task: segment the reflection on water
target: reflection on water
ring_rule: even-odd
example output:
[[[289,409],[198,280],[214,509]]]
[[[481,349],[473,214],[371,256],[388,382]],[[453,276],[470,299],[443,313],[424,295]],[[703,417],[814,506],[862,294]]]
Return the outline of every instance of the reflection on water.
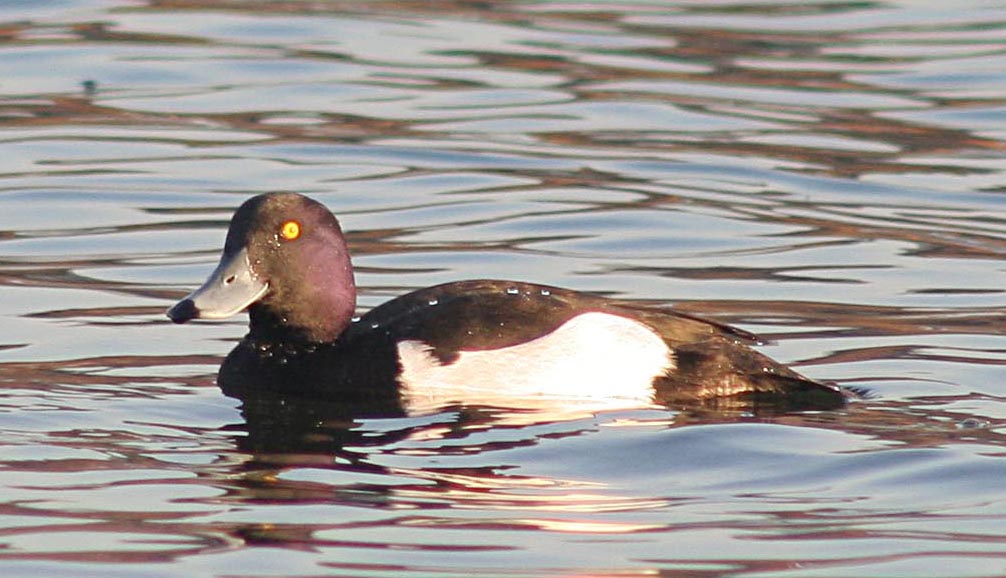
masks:
[[[1003,574],[1004,507],[1003,266],[1006,242],[1003,12],[993,3],[508,2],[66,2],[5,6],[0,44],[0,385],[0,570],[3,576],[631,575],[746,576],[991,576]],[[679,412],[657,408],[551,413],[496,407],[448,407],[424,416],[390,415],[387,408],[224,397],[213,382],[220,360],[244,332],[244,319],[192,327],[170,327],[162,310],[197,284],[213,265],[232,209],[251,194],[273,190],[306,191],[338,212],[349,235],[365,309],[412,289],[459,278],[515,278],[667,305],[750,329],[774,340],[764,351],[807,374],[874,392],[841,411],[757,415],[741,410]]]

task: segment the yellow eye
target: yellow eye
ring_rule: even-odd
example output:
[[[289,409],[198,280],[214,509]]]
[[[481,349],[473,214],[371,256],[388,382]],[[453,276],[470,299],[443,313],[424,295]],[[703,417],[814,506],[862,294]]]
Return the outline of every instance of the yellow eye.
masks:
[[[296,221],[291,220],[284,222],[280,229],[280,236],[287,241],[292,241],[297,239],[301,234],[301,225]]]

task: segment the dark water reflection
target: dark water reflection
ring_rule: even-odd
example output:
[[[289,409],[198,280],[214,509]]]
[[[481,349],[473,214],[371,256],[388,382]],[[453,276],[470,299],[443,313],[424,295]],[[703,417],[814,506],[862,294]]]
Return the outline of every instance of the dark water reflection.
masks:
[[[0,8],[0,555],[0,575],[21,576],[613,575],[722,576],[997,576],[1006,569],[1004,322],[1003,256],[1006,252],[1005,12],[997,3],[503,2],[16,2]],[[349,232],[365,309],[410,289],[464,277],[518,278],[678,307],[773,338],[764,351],[814,377],[867,388],[875,394],[841,411],[766,415],[726,409],[714,412],[629,409],[448,407],[426,417],[389,414],[387,408],[224,397],[214,384],[215,368],[243,331],[243,320],[174,328],[163,309],[198,283],[213,265],[232,209],[251,194],[272,190],[304,191],[332,206]]]

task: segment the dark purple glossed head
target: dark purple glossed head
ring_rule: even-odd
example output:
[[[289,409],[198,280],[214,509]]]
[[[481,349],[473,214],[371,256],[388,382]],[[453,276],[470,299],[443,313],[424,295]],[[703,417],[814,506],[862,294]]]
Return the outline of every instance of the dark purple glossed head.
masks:
[[[224,318],[248,308],[252,337],[271,341],[290,340],[314,342],[334,341],[350,322],[356,303],[356,289],[347,246],[338,221],[324,205],[298,194],[290,193],[270,193],[251,198],[238,209],[231,221],[220,263],[204,285],[170,309],[167,314],[174,321],[180,323],[196,318]]]

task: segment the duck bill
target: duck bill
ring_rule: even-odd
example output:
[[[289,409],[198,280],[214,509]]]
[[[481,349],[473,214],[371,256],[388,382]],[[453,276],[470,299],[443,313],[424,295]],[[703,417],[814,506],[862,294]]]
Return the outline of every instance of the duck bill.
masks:
[[[233,316],[257,301],[267,292],[269,285],[258,277],[252,269],[246,248],[237,252],[229,255],[225,253],[217,267],[202,286],[167,310],[166,314],[174,323],[184,323],[193,319],[221,319]]]

